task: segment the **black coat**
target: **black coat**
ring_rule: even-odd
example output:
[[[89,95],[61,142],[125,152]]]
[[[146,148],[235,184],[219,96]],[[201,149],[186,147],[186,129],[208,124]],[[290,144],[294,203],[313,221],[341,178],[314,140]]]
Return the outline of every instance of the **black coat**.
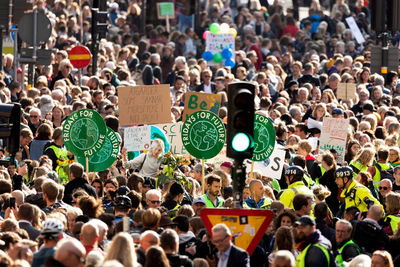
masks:
[[[72,200],[72,195],[75,190],[79,188],[83,189],[85,191],[90,195],[96,198],[97,198],[97,194],[95,188],[94,188],[84,179],[80,177],[81,178],[76,178],[68,183],[66,184],[65,188],[63,201],[68,204],[71,204],[73,199]]]
[[[204,83],[202,83],[196,87],[195,91],[198,92],[204,92]],[[215,93],[216,92],[216,88],[215,83],[211,82],[211,89],[212,93]]]
[[[33,228],[32,224],[25,222],[19,222],[19,228],[26,230],[29,236],[29,239],[34,241],[36,240],[40,233],[40,231],[34,227]]]

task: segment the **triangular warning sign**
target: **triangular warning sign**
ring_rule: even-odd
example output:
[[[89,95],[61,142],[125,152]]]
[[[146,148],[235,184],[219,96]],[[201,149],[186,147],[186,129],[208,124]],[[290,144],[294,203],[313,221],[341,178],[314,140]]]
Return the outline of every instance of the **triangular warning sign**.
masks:
[[[269,224],[270,224],[274,217],[273,212],[269,210],[232,209],[210,209],[206,208],[201,211],[201,217],[209,233],[212,233],[211,228],[217,224],[222,223],[228,226],[232,232],[234,243],[237,246],[247,251],[251,255],[257,246]]]

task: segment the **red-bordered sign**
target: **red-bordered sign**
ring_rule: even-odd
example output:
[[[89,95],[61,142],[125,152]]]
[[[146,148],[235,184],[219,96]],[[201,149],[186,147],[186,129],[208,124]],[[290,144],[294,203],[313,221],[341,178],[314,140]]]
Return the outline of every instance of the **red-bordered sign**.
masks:
[[[84,46],[76,46],[70,50],[69,55],[69,59],[71,63],[75,68],[80,69],[85,67],[89,65],[91,58],[91,54],[88,48]]]
[[[269,210],[241,209],[206,209],[201,210],[201,217],[208,231],[212,234],[211,228],[217,224],[222,223],[228,226],[231,230],[235,245],[247,251],[251,255],[261,239],[264,233],[274,217],[273,212]]]

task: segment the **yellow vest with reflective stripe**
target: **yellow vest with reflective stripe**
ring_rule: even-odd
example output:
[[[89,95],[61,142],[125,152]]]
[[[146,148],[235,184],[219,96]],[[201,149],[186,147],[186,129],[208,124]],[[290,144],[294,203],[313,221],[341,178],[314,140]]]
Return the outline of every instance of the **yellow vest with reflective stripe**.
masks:
[[[374,186],[378,189],[380,184],[381,178],[381,173],[376,166],[374,166],[375,170],[375,174],[373,178],[373,182]],[[378,163],[380,162],[376,163],[379,164],[382,170],[387,170],[391,168],[391,166],[387,163]]]
[[[328,251],[324,246],[317,244],[310,244],[297,256],[296,261],[296,267],[308,267],[306,266],[305,265],[305,258],[307,254],[308,250],[311,246],[315,246],[321,249],[322,251],[325,255],[327,259],[328,265],[326,266],[330,266],[330,256]],[[322,265],[321,267],[323,267]]]
[[[344,267],[344,263],[342,255],[342,253],[345,247],[350,244],[353,244],[357,246],[358,253],[360,254],[360,249],[359,251],[357,244],[353,242],[355,241],[350,240],[344,244],[339,250],[339,254],[336,256],[336,260],[338,264],[340,267]]]
[[[222,207],[224,203],[225,202],[218,197],[216,198],[217,200],[217,205],[215,206],[213,202],[209,198],[207,193],[203,195],[204,200],[205,198],[206,204],[206,208],[215,208]]]
[[[46,150],[51,149],[53,150],[57,158],[57,166],[55,170],[56,171],[61,182],[61,184],[65,184],[68,183],[69,166],[72,162],[68,159],[67,154],[68,156],[68,151],[65,149],[60,148],[54,145],[52,145],[48,147],[47,146]]]
[[[305,186],[303,182],[302,181],[298,181],[289,185],[288,189],[285,189],[279,199],[285,206],[289,208],[294,209],[293,205],[293,201],[294,197],[298,194],[303,194],[307,195],[314,196],[311,190]]]

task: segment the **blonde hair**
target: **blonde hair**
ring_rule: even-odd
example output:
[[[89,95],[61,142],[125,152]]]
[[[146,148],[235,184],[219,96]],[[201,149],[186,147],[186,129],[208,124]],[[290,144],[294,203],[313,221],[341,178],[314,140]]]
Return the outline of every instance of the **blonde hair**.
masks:
[[[307,154],[311,152],[312,151],[312,147],[310,143],[306,140],[303,140],[298,143],[298,147],[302,149],[307,152]]]
[[[372,162],[374,158],[375,152],[372,148],[363,148],[359,154],[355,156],[354,161],[359,161],[362,165],[367,166],[371,165]]]
[[[317,199],[317,200],[322,201],[323,201],[328,197],[332,194],[331,193],[328,189],[328,188],[323,185],[319,184],[313,187],[313,193]]]
[[[124,232],[120,232],[113,238],[109,248],[108,249],[104,259],[104,262],[111,260],[116,260],[121,263],[125,267],[133,267],[137,266],[136,254],[132,238],[129,234]]]

